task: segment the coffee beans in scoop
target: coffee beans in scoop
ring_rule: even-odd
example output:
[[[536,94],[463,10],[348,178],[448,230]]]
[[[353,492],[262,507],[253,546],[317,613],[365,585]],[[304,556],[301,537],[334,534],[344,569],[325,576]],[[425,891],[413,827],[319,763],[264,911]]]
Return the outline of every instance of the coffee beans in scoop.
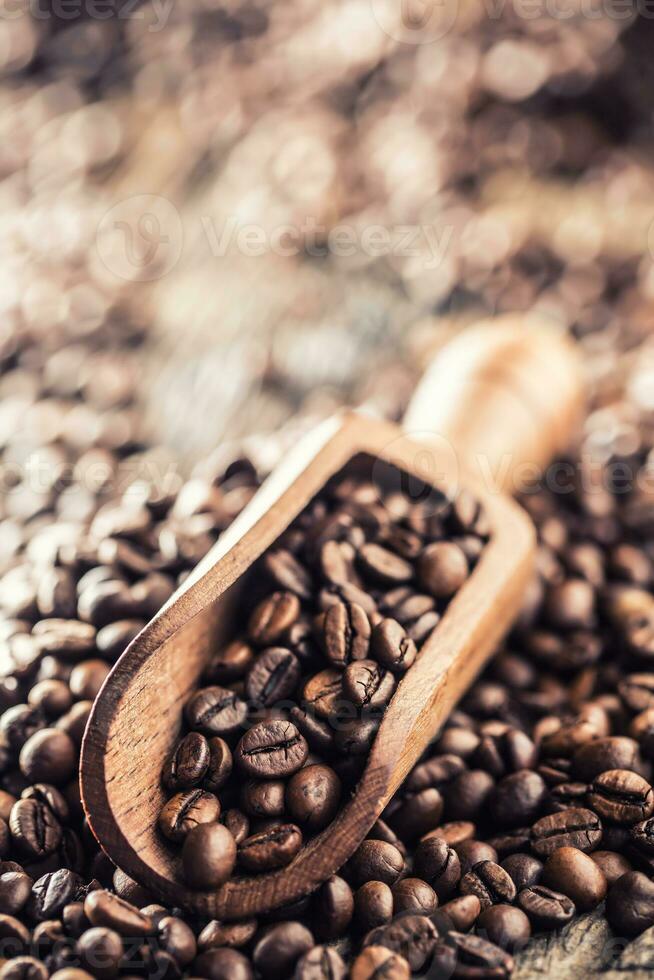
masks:
[[[422,487],[416,495],[410,480],[394,473],[393,487],[345,471],[328,484],[251,571],[237,615],[232,639],[212,655],[202,685],[185,704],[182,735],[173,747],[162,773],[162,784],[169,796],[159,815],[159,831],[172,846],[181,847],[185,881],[197,889],[215,887],[231,873],[256,874],[287,866],[310,837],[328,826],[355,787],[397,684],[412,665],[450,600],[468,578],[489,535],[485,519],[473,501],[459,506],[436,490]],[[405,805],[401,820],[409,836],[416,837],[436,825],[443,810],[439,793],[429,786]],[[208,829],[218,825],[224,834],[211,834]]]

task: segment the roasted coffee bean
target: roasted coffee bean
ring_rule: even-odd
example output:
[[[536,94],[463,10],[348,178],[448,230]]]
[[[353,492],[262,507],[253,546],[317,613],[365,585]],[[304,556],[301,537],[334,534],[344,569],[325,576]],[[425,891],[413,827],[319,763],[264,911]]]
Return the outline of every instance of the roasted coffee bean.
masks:
[[[123,957],[123,944],[120,935],[112,929],[101,927],[94,927],[84,932],[77,942],[77,950],[82,966],[87,969],[100,979],[116,977]]]
[[[244,725],[247,715],[247,706],[234,692],[219,686],[212,686],[200,690],[191,699],[186,706],[185,712],[189,727],[208,736],[224,736],[235,732]]]
[[[289,650],[283,647],[268,647],[255,661],[248,673],[246,681],[246,692],[249,699],[257,704],[267,707],[272,706],[292,696],[296,688],[301,675],[301,668],[298,658]]]
[[[520,770],[531,769],[535,766],[537,758],[537,750],[535,744],[527,734],[517,729],[510,728],[498,735],[487,735],[483,736],[473,755],[473,761],[475,766],[487,771],[497,778]]]
[[[48,806],[38,800],[34,799],[20,799],[12,808],[9,823],[9,827],[12,837],[20,851],[32,859],[40,859],[54,852],[60,844],[62,837],[62,830],[61,826]]]
[[[570,846],[586,852],[596,849],[602,839],[602,826],[598,817],[593,811],[583,808],[572,808],[540,818],[533,827],[531,844],[534,851],[539,857],[547,857],[559,847]]]
[[[439,791],[435,788],[429,788],[407,797],[393,813],[391,821],[393,828],[403,840],[408,841],[421,836],[438,825],[443,812],[443,800]]]
[[[122,936],[129,937],[146,937],[154,934],[156,929],[153,919],[139,910],[128,902],[106,890],[102,889],[89,892],[84,902],[84,913],[92,925],[113,929]]]
[[[304,767],[292,776],[287,785],[286,792],[286,806],[292,819],[312,831],[319,831],[329,824],[336,814],[341,800],[341,781],[330,766],[319,764]]]
[[[39,731],[44,725],[44,715],[40,709],[27,704],[20,704],[6,710],[0,717],[0,734],[10,749],[18,753],[30,737]]]
[[[50,975],[48,970],[44,963],[30,956],[23,956],[7,961],[0,969],[0,980],[46,980]]]
[[[503,777],[491,792],[488,800],[489,812],[493,820],[502,827],[514,827],[529,823],[536,819],[541,809],[546,793],[546,786],[541,776],[533,770],[524,769]]]
[[[227,948],[211,949],[202,953],[196,958],[191,966],[193,975],[214,980],[253,980],[254,973],[248,959],[236,950]]]
[[[236,842],[227,828],[219,823],[207,823],[196,826],[187,833],[182,852],[182,861],[185,880],[193,888],[208,889],[217,887],[229,878],[235,865],[237,852]]]
[[[423,915],[431,915],[435,910],[438,904],[438,898],[433,888],[420,878],[404,878],[394,884],[392,891],[394,914],[411,913]]]
[[[17,915],[26,904],[30,897],[33,882],[30,876],[20,871],[6,871],[0,875],[0,914],[5,914],[13,916]]]
[[[227,828],[238,845],[249,836],[250,828],[248,817],[237,808],[230,808],[221,815],[221,821]]]
[[[313,714],[295,705],[290,712],[290,718],[307,741],[310,748],[314,751],[321,754],[329,754],[334,746],[334,731],[330,725]]]
[[[617,934],[623,936],[635,936],[654,925],[654,883],[643,873],[631,870],[619,878],[609,889],[606,905],[606,914],[610,924]]]
[[[259,975],[265,980],[270,980],[291,975],[299,959],[311,950],[315,944],[311,932],[299,922],[288,921],[272,927],[260,938],[254,947],[252,954],[252,962]]]
[[[411,973],[410,967],[406,959],[385,946],[372,945],[364,948],[352,964],[350,975],[350,980],[375,980],[382,977],[386,980],[409,980]]]
[[[265,556],[262,563],[266,572],[277,586],[294,593],[302,599],[307,600],[311,598],[313,584],[311,577],[304,565],[300,563],[290,551],[281,548],[268,552]]]
[[[391,551],[375,543],[366,543],[359,550],[357,556],[358,564],[364,577],[373,583],[390,586],[400,584],[411,581],[414,573],[412,564]]]
[[[329,669],[321,671],[309,679],[303,688],[302,697],[306,709],[318,716],[319,719],[330,719],[336,715],[339,707],[345,699],[343,693],[342,685],[343,681],[343,673],[339,671]]]
[[[324,940],[333,940],[344,935],[350,924],[354,911],[354,896],[348,883],[341,877],[335,875],[326,880],[315,893],[312,900],[314,928],[318,937]]]
[[[77,762],[77,750],[73,741],[65,732],[46,728],[37,732],[26,741],[21,750],[19,761],[21,771],[30,782],[47,781],[55,785],[64,785],[74,774]]]
[[[473,894],[479,899],[482,910],[494,904],[511,903],[516,895],[516,888],[509,874],[499,865],[492,861],[483,861],[475,865],[463,876],[459,884],[459,890],[463,895]]]
[[[212,657],[206,671],[206,678],[217,684],[226,684],[238,680],[246,675],[254,663],[255,655],[251,646],[243,641],[235,640],[219,651]]]
[[[403,915],[387,925],[381,926],[368,933],[364,940],[364,946],[383,946],[402,956],[408,963],[412,972],[418,972],[430,961],[438,936],[435,927],[428,917],[420,915]]]
[[[645,819],[654,812],[654,792],[648,782],[636,773],[621,769],[614,769],[603,772],[594,780],[588,795],[588,804],[604,819],[621,824],[632,824]]]
[[[452,820],[475,820],[486,805],[495,785],[493,778],[483,770],[467,770],[462,773],[444,788],[443,792],[446,808],[446,816]]]
[[[67,904],[74,901],[82,894],[83,880],[79,875],[65,868],[44,875],[34,882],[28,904],[28,910],[33,919],[37,921],[43,921],[56,918]]]
[[[476,864],[486,860],[497,862],[499,857],[494,847],[487,843],[473,839],[470,839],[454,846],[454,849],[458,855],[462,874],[466,874]]]
[[[492,977],[504,980],[510,976],[513,970],[513,958],[507,952],[480,936],[463,934],[455,931],[448,934],[446,944],[439,943],[435,949],[432,969],[437,971],[445,969],[448,971],[443,975],[486,977]]]
[[[540,883],[543,871],[543,865],[541,861],[529,854],[516,853],[508,856],[501,862],[501,866],[508,872],[514,882],[517,891],[520,891],[527,887]]]
[[[375,739],[380,723],[378,718],[373,717],[339,722],[333,745],[341,754],[350,758],[364,758],[369,754]]]
[[[259,780],[253,779],[248,781],[241,787],[240,802],[243,811],[252,817],[267,818],[282,817],[285,812],[285,783],[280,780]]]
[[[303,955],[297,962],[293,976],[294,980],[345,980],[347,972],[345,964],[339,953],[333,948],[322,946],[317,946]]]
[[[362,884],[367,881],[376,880],[384,882],[389,885],[393,885],[403,872],[405,864],[404,859],[397,847],[384,841],[368,839],[364,841],[355,852],[350,862],[350,868],[355,884]]]
[[[231,775],[233,767],[233,760],[232,753],[227,743],[218,736],[208,739],[209,758],[208,765],[203,778],[203,787],[210,792],[217,793],[225,784]]]
[[[276,720],[269,722],[262,722],[249,729],[238,743],[235,754],[235,760],[242,770],[249,775],[261,778],[277,778],[289,776],[301,768],[308,756],[308,746],[306,741],[292,722]]]
[[[217,821],[220,815],[220,804],[217,797],[201,789],[197,788],[176,794],[164,806],[160,814],[158,822],[159,829],[169,840],[181,843],[192,829],[202,824],[208,824]]]
[[[395,688],[396,682],[392,672],[382,668],[373,660],[364,659],[349,664],[344,671],[343,680],[343,696],[358,708],[382,707],[390,701]]]
[[[408,792],[416,792],[433,786],[440,790],[443,786],[451,781],[467,768],[463,759],[456,755],[438,755],[418,764],[409,775],[403,785]]]
[[[482,911],[477,922],[477,927],[482,936],[490,942],[504,950],[513,952],[524,947],[531,937],[531,927],[529,919],[522,910],[513,906],[504,904],[499,904],[487,908]]]
[[[634,713],[639,713],[654,707],[654,674],[648,673],[637,673],[629,675],[618,684],[618,690],[621,698],[628,710]]]
[[[554,628],[565,630],[592,628],[595,620],[595,593],[593,588],[586,580],[572,578],[549,589],[545,601],[545,614]]]
[[[54,679],[39,681],[32,687],[28,695],[28,704],[40,710],[49,718],[58,718],[72,707],[73,697],[69,685],[63,681]]]
[[[451,899],[432,914],[431,918],[440,935],[453,931],[467,931],[472,928],[481,913],[481,906],[477,896],[467,895]]]
[[[298,827],[293,824],[283,824],[267,830],[263,830],[247,838],[238,845],[238,861],[243,868],[249,871],[258,872],[272,870],[282,867],[290,863],[299,851],[302,845],[302,834]]]
[[[454,893],[461,877],[461,865],[456,851],[442,840],[436,837],[431,837],[420,842],[414,853],[414,869],[417,875],[429,883],[436,893],[441,903]]]
[[[609,887],[624,874],[633,870],[631,863],[623,856],[615,852],[603,850],[605,851],[594,851],[590,856],[604,874]]]
[[[332,605],[325,613],[323,621],[323,644],[327,658],[337,669],[344,669],[351,663],[365,660],[368,654],[371,631],[369,619],[364,610],[355,603],[338,603]]]
[[[197,952],[197,942],[193,931],[188,924],[178,917],[174,916],[165,916],[158,922],[158,937],[161,948],[172,956],[179,967],[186,967],[193,961]]]
[[[273,592],[256,607],[251,616],[248,625],[248,634],[251,640],[260,646],[269,646],[279,641],[300,615],[300,603],[295,593],[284,591]]]
[[[354,894],[354,916],[357,927],[362,932],[366,933],[373,929],[390,922],[394,913],[394,900],[393,893],[389,885],[384,882],[376,880],[371,880],[362,884]]]
[[[567,896],[552,890],[542,885],[535,885],[524,889],[518,893],[516,903],[526,914],[535,928],[541,930],[548,930],[560,928],[572,919],[575,913],[574,903]]]
[[[574,776],[581,781],[590,782],[603,772],[615,769],[627,769],[642,774],[643,763],[640,757],[638,744],[635,740],[622,736],[614,736],[594,740],[578,749],[573,756],[572,763]]]
[[[411,667],[417,657],[417,648],[415,643],[407,634],[404,628],[397,621],[390,619],[384,619],[375,626],[372,632],[371,645],[371,651],[372,655],[382,667],[387,669],[396,674],[402,674]]]
[[[209,765],[209,747],[206,738],[197,732],[191,732],[179,742],[167,762],[163,772],[163,782],[166,787],[173,790],[189,789],[198,785],[204,777]]]
[[[197,941],[198,948],[200,952],[210,949],[220,947],[240,948],[248,944],[256,934],[257,928],[257,922],[254,918],[233,922],[225,922],[213,920],[206,925],[199,934]]]
[[[563,846],[551,854],[545,865],[541,883],[552,889],[568,896],[574,903],[578,911],[585,912],[595,907],[605,898],[607,890],[607,881],[599,866],[594,862],[590,856],[575,848]]]

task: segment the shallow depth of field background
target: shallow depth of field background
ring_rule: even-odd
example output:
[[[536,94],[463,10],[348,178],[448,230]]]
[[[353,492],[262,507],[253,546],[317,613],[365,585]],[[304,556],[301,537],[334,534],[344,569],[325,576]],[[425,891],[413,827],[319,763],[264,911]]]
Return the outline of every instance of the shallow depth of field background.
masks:
[[[597,409],[586,427],[589,444],[601,454],[633,437],[630,419],[654,407],[652,326],[654,319],[654,176],[652,112],[654,12],[645,1],[611,0],[293,0],[287,3],[175,0],[113,6],[104,0],[4,0],[0,14],[0,237],[2,253],[0,351],[6,363],[22,369],[0,376],[1,428],[15,425],[20,412],[5,405],[30,396],[30,363],[20,364],[23,339],[37,337],[53,399],[82,393],[104,412],[108,445],[148,434],[171,447],[175,459],[194,460],[221,442],[245,435],[294,431],[345,401],[396,417],[429,353],[451,332],[492,311],[536,309],[581,340]],[[272,440],[257,441],[261,454],[274,454]]]

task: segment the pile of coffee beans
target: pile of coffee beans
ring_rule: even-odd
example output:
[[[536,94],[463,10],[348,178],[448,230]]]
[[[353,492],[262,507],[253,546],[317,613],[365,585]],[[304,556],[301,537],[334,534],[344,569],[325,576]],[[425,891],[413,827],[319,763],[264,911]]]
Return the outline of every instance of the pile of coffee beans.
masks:
[[[278,869],[290,863],[307,839],[326,827],[345,803],[362,771],[386,708],[402,675],[411,668],[423,642],[437,625],[444,609],[474,568],[489,533],[480,506],[464,491],[452,500],[440,492],[396,478],[389,487],[363,476],[345,473],[333,478],[250,572],[232,641],[212,655],[203,685],[184,706],[185,731],[166,763],[161,778],[170,795],[157,822],[163,837],[180,846],[186,883],[200,889],[217,887],[235,872],[253,874]],[[436,792],[424,796],[422,818],[426,828],[437,821],[443,806]]]

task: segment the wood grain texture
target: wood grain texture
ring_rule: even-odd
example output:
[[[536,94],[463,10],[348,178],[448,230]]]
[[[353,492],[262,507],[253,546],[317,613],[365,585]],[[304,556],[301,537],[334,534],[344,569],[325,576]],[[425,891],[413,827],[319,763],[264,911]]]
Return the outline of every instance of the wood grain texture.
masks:
[[[533,529],[525,514],[503,494],[490,491],[465,470],[466,443],[463,436],[456,453],[441,451],[439,442],[420,443],[407,438],[399,428],[346,412],[320,428],[267,483],[186,584],[130,645],[110,674],[93,708],[82,748],[81,779],[83,801],[93,832],[114,862],[167,902],[221,918],[242,918],[293,901],[312,890],[349,858],[497,645],[519,609],[532,566],[535,541]],[[418,660],[399,685],[384,718],[355,795],[329,827],[307,845],[286,869],[251,879],[230,881],[216,892],[192,892],[184,886],[178,858],[159,837],[155,823],[164,798],[160,783],[161,767],[178,734],[183,707],[217,643],[230,632],[230,607],[245,573],[337,471],[363,455],[373,469],[390,464],[452,494],[465,486],[481,501],[489,517],[493,535],[472,575],[451,603],[436,630],[424,644]],[[497,414],[495,424],[505,430],[512,460],[524,460],[519,427],[511,426],[511,415]],[[462,419],[479,410],[477,385],[462,386],[453,419]],[[495,348],[485,363],[498,362]],[[432,399],[438,403],[438,387],[432,387]],[[543,420],[544,439],[550,430]]]

